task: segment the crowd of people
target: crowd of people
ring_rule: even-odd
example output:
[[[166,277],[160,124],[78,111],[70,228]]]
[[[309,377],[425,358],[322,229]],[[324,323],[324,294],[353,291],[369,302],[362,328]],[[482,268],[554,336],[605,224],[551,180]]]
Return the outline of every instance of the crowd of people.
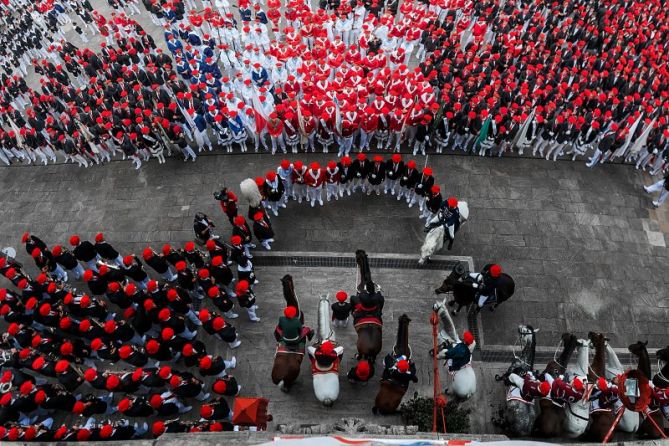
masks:
[[[226,343],[230,353],[241,345],[237,330],[229,321],[238,317],[234,307],[245,309],[251,321],[257,322],[252,266],[237,234],[231,237],[231,244],[223,243],[213,233],[201,251],[194,242],[187,242],[182,249],[165,244],[158,252],[147,246],[138,257],[134,254],[122,255],[99,232],[91,242],[74,235],[69,239],[69,247],[58,245],[49,246],[35,235],[25,232],[21,241],[39,272],[36,276],[12,257],[0,257],[0,273],[13,287],[0,288],[0,313],[8,327],[0,343],[0,360],[2,367],[0,394],[0,439],[14,441],[58,441],[117,440],[160,435],[165,432],[184,432],[233,430],[231,406],[227,398],[236,396],[242,387],[231,373],[237,359],[229,353],[230,360],[209,350],[219,342]],[[56,424],[53,419],[67,413],[84,417],[71,423]],[[194,410],[200,414],[194,421],[185,421],[179,417]],[[74,281],[83,282],[85,290],[76,291]],[[157,419],[150,425],[146,422],[149,417]],[[108,421],[112,413],[117,421]]]
[[[657,173],[664,170],[669,140],[666,53],[663,48],[667,35],[662,2],[527,2],[406,1],[401,3],[324,1],[316,7],[300,0],[260,2],[245,0],[234,6],[223,0],[146,0],[143,5],[154,24],[164,27],[165,53],[132,16],[141,13],[136,0],[109,1],[114,11],[107,19],[84,0],[47,0],[34,4],[20,0],[11,0],[3,6],[5,23],[21,30],[0,55],[4,63],[0,160],[7,163],[57,160],[57,155],[83,166],[109,161],[116,153],[132,160],[136,168],[153,156],[163,163],[166,153],[180,152],[185,160],[195,160],[199,151],[219,148],[281,151],[338,150],[338,156],[371,149],[396,152],[404,145],[416,155],[450,148],[489,156],[514,151],[552,158],[590,154],[589,166],[618,158],[635,161],[637,166]],[[104,38],[99,48],[78,48],[65,39],[59,25],[72,24],[84,41],[88,32]],[[39,77],[40,89],[31,89],[23,79],[31,63]]]
[[[275,235],[268,216],[270,212],[277,217],[281,208],[286,208],[289,201],[308,203],[313,207],[360,192],[367,195],[388,195],[406,203],[410,209],[417,205],[420,218],[425,220],[425,227],[429,228],[436,223],[435,216],[443,216],[446,209],[448,226],[455,226],[455,232],[460,223],[457,197],[443,198],[441,187],[435,179],[432,168],[426,165],[421,167],[412,159],[405,162],[401,154],[396,153],[386,158],[376,155],[370,158],[364,153],[357,153],[354,160],[348,156],[329,161],[323,166],[316,161],[307,165],[300,160],[283,159],[275,169],[253,179],[253,193],[250,198],[245,196],[249,204],[247,218],[253,221],[252,228],[238,212],[238,198],[235,193],[226,189],[214,194],[222,209],[237,232],[243,238],[246,248],[251,247],[251,233],[255,236],[265,249],[270,250]],[[199,227],[204,230],[208,228],[208,224],[203,223]],[[203,240],[210,236],[208,229],[203,235]],[[254,198],[256,194],[259,198],[257,202]]]

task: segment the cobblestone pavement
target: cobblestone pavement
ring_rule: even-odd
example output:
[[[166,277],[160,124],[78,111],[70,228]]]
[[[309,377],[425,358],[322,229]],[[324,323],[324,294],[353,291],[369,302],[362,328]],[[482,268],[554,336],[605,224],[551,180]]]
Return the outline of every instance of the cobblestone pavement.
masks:
[[[430,157],[429,161],[444,192],[470,202],[471,218],[463,227],[450,254],[472,256],[477,268],[490,261],[499,262],[518,284],[515,296],[495,312],[481,315],[488,343],[511,344],[513,333],[506,328],[521,321],[542,328],[542,339],[555,339],[563,331],[585,332],[592,329],[605,331],[617,347],[639,339],[649,339],[651,347],[665,346],[668,299],[665,286],[667,259],[666,239],[668,231],[663,211],[650,210],[650,200],[642,191],[643,176],[629,166],[609,165],[590,171],[579,163],[515,159],[488,159],[447,155]],[[192,239],[191,222],[195,211],[202,211],[217,219],[222,234],[229,235],[229,226],[210,193],[224,183],[236,190],[243,177],[260,175],[277,164],[281,158],[260,155],[207,156],[192,164],[169,159],[166,165],[150,164],[137,173],[122,161],[85,170],[66,165],[39,167],[13,167],[0,170],[0,216],[3,222],[0,245],[17,245],[25,228],[45,238],[49,243],[64,242],[75,232],[90,238],[98,229],[123,250],[139,252],[146,244],[179,243]],[[359,194],[315,208],[293,202],[272,222],[278,234],[275,250],[352,252],[359,247],[371,253],[417,253],[424,235],[415,209],[390,197],[367,197]],[[326,161],[325,155],[302,156],[303,161]],[[434,286],[442,279],[437,274],[431,281]]]

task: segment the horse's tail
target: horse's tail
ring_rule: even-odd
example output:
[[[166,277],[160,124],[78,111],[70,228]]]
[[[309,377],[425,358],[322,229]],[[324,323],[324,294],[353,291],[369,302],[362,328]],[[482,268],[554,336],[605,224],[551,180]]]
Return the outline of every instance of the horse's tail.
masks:
[[[319,302],[318,311],[318,331],[319,341],[329,340],[335,343],[335,334],[331,326],[330,304],[327,296],[322,296]]]
[[[364,250],[357,250],[355,255],[356,259],[356,263],[358,268],[357,287],[358,291],[363,291],[367,287],[368,283],[373,283],[370,269],[368,256]]]
[[[447,335],[451,338],[450,340],[454,342],[459,342],[459,339],[455,325],[449,312],[444,305],[440,305],[438,311],[438,315],[440,319],[443,329]]]
[[[426,234],[425,240],[421,248],[421,260],[425,260],[443,247],[444,241],[444,228],[442,224]]]

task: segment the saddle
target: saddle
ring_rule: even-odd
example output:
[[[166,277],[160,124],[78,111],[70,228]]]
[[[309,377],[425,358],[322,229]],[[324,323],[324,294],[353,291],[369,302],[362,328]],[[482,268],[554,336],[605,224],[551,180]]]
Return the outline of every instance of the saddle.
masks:
[[[305,342],[301,342],[297,344],[287,344],[280,342],[277,346],[275,355],[279,353],[290,354],[294,354],[305,355]]]
[[[366,325],[370,324],[375,325],[382,327],[383,323],[381,319],[377,317],[373,316],[364,316],[357,319],[354,323],[354,328],[358,328],[359,326]]]

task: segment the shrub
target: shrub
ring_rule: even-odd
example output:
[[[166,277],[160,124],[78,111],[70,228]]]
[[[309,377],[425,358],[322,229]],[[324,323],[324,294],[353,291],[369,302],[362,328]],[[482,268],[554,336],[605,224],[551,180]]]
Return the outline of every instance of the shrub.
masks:
[[[405,425],[414,425],[418,426],[419,431],[426,432],[432,431],[433,421],[434,398],[419,396],[416,391],[410,400],[402,404],[400,408],[402,419]],[[449,400],[444,410],[446,417],[446,429],[448,433],[469,433],[470,425],[469,417],[471,410],[462,408],[457,400]],[[437,428],[439,432],[443,432],[443,423],[440,410],[438,412]]]

